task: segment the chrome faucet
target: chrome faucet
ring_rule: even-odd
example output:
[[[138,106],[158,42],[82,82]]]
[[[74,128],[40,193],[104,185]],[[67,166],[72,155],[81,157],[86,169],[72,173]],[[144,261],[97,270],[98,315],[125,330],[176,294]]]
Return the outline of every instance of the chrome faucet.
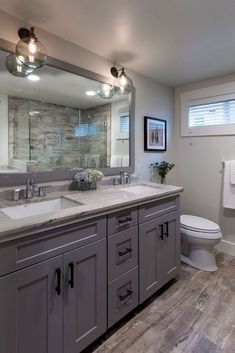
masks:
[[[130,174],[125,172],[120,172],[120,184],[127,184],[131,183]]]
[[[119,178],[120,182],[119,180],[120,184],[125,184],[125,180],[126,176],[127,173],[126,173],[122,171],[120,171],[120,180]]]
[[[26,199],[30,199],[33,198],[38,191],[38,188],[36,184],[35,184],[33,179],[31,178],[30,178],[26,180]]]
[[[18,201],[21,199],[31,199],[35,197],[35,196],[42,197],[43,197],[47,195],[47,186],[37,186],[34,181],[33,178],[30,178],[26,180],[26,188],[24,189],[19,188],[12,190],[12,200],[14,201]]]
[[[115,177],[113,179],[113,185],[117,185],[122,184],[120,185],[126,184],[130,184],[131,182],[130,174],[122,171],[120,171],[120,176],[119,178]]]

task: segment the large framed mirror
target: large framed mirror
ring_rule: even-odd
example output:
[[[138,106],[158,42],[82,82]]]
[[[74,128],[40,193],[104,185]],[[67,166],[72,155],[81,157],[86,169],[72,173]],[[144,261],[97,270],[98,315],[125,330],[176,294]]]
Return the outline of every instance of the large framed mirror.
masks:
[[[49,57],[46,65],[35,71],[36,77],[21,78],[11,75],[5,67],[5,59],[9,52],[14,52],[14,45],[0,39],[0,176],[0,186],[23,183],[29,175],[33,175],[37,182],[70,179],[79,168],[92,168],[102,170],[105,175],[114,175],[122,171],[132,172],[134,168],[134,92],[127,95],[115,95],[110,99],[101,98],[97,93],[103,84],[112,84],[111,80],[98,74],[61,61],[57,59]]]

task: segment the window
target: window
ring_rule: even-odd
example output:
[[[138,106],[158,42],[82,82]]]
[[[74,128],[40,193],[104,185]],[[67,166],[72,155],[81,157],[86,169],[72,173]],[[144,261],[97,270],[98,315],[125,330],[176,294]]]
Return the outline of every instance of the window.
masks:
[[[96,123],[90,123],[92,124],[84,123],[76,127],[75,132],[75,136],[78,137],[86,137],[95,136],[97,133],[97,127]]]
[[[181,136],[220,135],[231,135],[235,134],[235,82],[233,83],[229,83],[181,93]]]
[[[189,127],[206,126],[214,125],[235,124],[235,99],[233,100],[229,100],[221,101],[213,103],[205,104],[193,105],[189,106]]]
[[[127,115],[121,115],[120,118],[120,133],[129,133],[129,115],[125,114]]]

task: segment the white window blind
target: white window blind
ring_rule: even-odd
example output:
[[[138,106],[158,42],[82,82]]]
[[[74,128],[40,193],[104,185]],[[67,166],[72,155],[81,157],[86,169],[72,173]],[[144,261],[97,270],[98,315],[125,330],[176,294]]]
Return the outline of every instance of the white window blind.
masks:
[[[235,135],[235,81],[231,81],[223,84],[209,86],[192,90],[180,92],[180,103],[181,125],[181,136],[200,136]]]
[[[85,124],[80,124],[80,125],[76,127],[75,136],[78,137],[84,137],[95,136],[97,133],[97,127],[96,123],[92,123],[88,124],[89,123],[83,123]]]
[[[196,127],[207,126],[220,125],[231,124],[235,124],[235,99],[230,100],[225,100],[211,103],[203,104],[189,105],[189,128]]]
[[[121,115],[120,118],[120,133],[129,133],[129,115]]]

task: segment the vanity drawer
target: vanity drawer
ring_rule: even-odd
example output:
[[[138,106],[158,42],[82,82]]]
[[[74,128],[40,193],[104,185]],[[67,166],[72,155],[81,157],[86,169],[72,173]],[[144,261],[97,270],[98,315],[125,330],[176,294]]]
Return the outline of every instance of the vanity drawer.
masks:
[[[56,227],[46,231],[30,235],[26,238],[14,241],[7,245],[0,246],[0,276],[23,268],[73,249],[83,246],[101,239],[106,236],[106,217],[83,221],[78,223]]]
[[[177,196],[173,196],[175,197],[171,197],[164,199],[148,203],[144,205],[139,208],[139,223],[147,222],[148,221],[163,215],[167,213],[172,212],[178,209],[179,209],[179,197]]]
[[[132,228],[113,235],[108,238],[108,280],[111,281],[130,270],[138,265],[138,225]]]
[[[133,207],[135,208],[132,208],[117,212],[109,215],[108,218],[108,235],[110,235],[132,227],[138,224],[138,214],[137,207]]]
[[[138,266],[130,271],[118,278],[109,283],[108,288],[108,329],[135,308],[138,304]]]

